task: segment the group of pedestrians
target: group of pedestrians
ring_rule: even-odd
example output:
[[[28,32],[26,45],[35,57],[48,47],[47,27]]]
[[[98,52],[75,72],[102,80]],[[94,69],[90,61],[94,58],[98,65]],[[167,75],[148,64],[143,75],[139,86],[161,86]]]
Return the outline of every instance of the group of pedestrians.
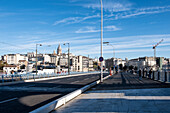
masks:
[[[149,73],[147,73],[146,68],[143,69],[143,71],[142,70],[141,68],[139,69],[139,80],[142,80],[142,75],[144,76],[146,72],[146,76],[148,76],[149,78],[151,78],[151,75],[153,71],[152,68],[149,70]],[[143,73],[142,73],[143,72]]]

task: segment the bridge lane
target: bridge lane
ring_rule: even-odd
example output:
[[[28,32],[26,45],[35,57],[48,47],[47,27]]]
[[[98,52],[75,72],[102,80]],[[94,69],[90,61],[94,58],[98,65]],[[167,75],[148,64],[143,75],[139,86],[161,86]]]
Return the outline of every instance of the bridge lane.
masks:
[[[100,84],[95,87],[96,89],[101,90],[114,90],[129,89],[136,89],[151,88],[163,88],[170,87],[170,84],[166,83],[162,83],[158,81],[156,81],[146,78],[142,78],[142,80],[139,80],[139,76],[137,75],[136,75],[129,73],[124,73],[124,71],[121,75],[120,73],[112,76],[107,79],[107,80]]]
[[[0,86],[0,102],[6,101],[7,100],[11,100],[4,103],[0,103],[0,112],[7,113],[15,112],[14,111],[14,107],[16,113],[24,112],[28,112],[33,110],[54,100],[73,91],[82,87],[98,79],[100,74],[92,74],[90,75],[84,75],[71,77],[61,78],[50,80],[41,81],[35,82],[31,82],[14,84],[10,85]],[[104,74],[104,76],[108,75],[109,74]],[[13,99],[16,98],[18,99]]]

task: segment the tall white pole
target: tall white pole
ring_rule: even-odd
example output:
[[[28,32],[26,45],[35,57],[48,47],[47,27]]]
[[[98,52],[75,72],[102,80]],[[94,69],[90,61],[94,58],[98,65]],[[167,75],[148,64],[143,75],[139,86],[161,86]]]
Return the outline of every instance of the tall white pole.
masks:
[[[114,55],[114,59],[113,66],[114,64],[113,71],[113,75],[115,72],[115,48],[113,46]]]
[[[68,42],[68,75],[70,75],[70,44]]]
[[[37,76],[37,60],[38,62],[37,53],[37,45],[39,44],[36,44],[36,78]],[[35,82],[35,78],[33,74],[33,78]]]
[[[103,57],[103,7],[102,0],[101,1],[101,57]],[[103,82],[103,62],[101,62],[101,79],[100,77],[101,80],[99,81]]]

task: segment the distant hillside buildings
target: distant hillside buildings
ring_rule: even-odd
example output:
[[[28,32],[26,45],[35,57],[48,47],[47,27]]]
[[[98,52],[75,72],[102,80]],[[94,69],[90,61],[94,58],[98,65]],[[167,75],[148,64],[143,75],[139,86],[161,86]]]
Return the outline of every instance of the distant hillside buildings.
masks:
[[[170,71],[170,58],[158,57],[156,59],[153,57],[141,57],[137,58],[128,60],[127,58],[124,60],[123,60],[119,58],[115,58],[115,59],[113,58],[105,60],[106,68],[111,68],[115,67],[118,68],[120,67],[120,63],[123,67],[125,66],[129,67],[132,66],[137,68],[138,69],[149,69],[147,70],[151,69],[157,71],[155,70],[159,70]]]
[[[4,68],[4,72],[11,73],[12,69],[13,71],[20,70],[24,70],[28,72],[30,72],[35,71],[36,55],[34,52],[30,52],[26,54],[10,54],[4,55],[2,56],[2,60],[8,64]],[[37,61],[37,63],[39,67],[44,66],[55,66],[56,68],[56,73],[63,72],[67,72],[68,66],[68,54],[62,53],[62,50],[60,44],[57,49],[57,55],[54,49],[54,52],[51,54],[37,54],[38,63]],[[71,53],[70,54],[70,71],[83,72],[89,71],[93,71],[93,59],[84,56],[78,55],[80,56],[76,56]],[[11,68],[12,67],[14,68]]]
[[[106,69],[110,69],[110,68],[119,70],[122,67],[133,67],[139,69],[148,69],[159,70],[170,71],[170,58],[158,57],[156,59],[153,57],[141,57],[137,58],[128,60],[127,58],[124,60],[123,60],[119,58],[113,58],[107,59],[104,61],[103,62],[105,67],[103,68]],[[26,54],[10,54],[4,55],[3,54],[1,63],[4,62],[4,64],[3,71],[9,74],[10,73],[18,71],[18,70],[27,72],[31,72],[36,70],[36,65],[35,67],[36,61],[36,54],[33,52],[29,52]],[[54,50],[52,54],[37,54],[37,59],[38,59],[37,63],[38,67],[38,70],[49,69],[53,69],[55,74],[56,73],[67,72],[68,70],[68,54],[62,53],[62,50],[60,45],[58,45],[57,52]],[[100,64],[101,64],[98,60],[98,58],[94,59],[84,56],[79,55],[77,56],[70,53],[70,71],[73,72],[85,72],[89,71],[100,70]]]

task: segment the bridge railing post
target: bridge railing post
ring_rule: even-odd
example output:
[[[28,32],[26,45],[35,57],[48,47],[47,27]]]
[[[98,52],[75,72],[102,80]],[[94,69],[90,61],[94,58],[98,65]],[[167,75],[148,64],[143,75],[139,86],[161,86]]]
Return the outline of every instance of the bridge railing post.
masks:
[[[164,82],[167,82],[167,72],[165,70],[164,75]]]
[[[148,78],[151,79],[152,73],[152,71],[150,69],[149,72]]]
[[[160,72],[158,70],[157,80],[160,80]]]
[[[20,73],[19,78],[20,76],[20,81],[22,81],[22,75]]]
[[[155,80],[158,80],[158,71],[155,71]]]
[[[147,70],[146,74],[146,78],[149,78],[149,71]]]
[[[170,72],[167,72],[167,80],[168,78],[167,82],[170,82]]]
[[[151,79],[154,80],[155,70],[154,72],[153,70]]]
[[[146,78],[147,72],[148,71],[144,71],[144,78]]]
[[[12,79],[12,83],[14,79],[13,77],[13,74],[11,75]]]
[[[163,82],[164,80],[164,76],[163,71],[160,71],[160,81]]]
[[[25,75],[27,76],[27,81],[29,78],[29,74]]]
[[[4,75],[2,75],[2,83],[4,83]]]

